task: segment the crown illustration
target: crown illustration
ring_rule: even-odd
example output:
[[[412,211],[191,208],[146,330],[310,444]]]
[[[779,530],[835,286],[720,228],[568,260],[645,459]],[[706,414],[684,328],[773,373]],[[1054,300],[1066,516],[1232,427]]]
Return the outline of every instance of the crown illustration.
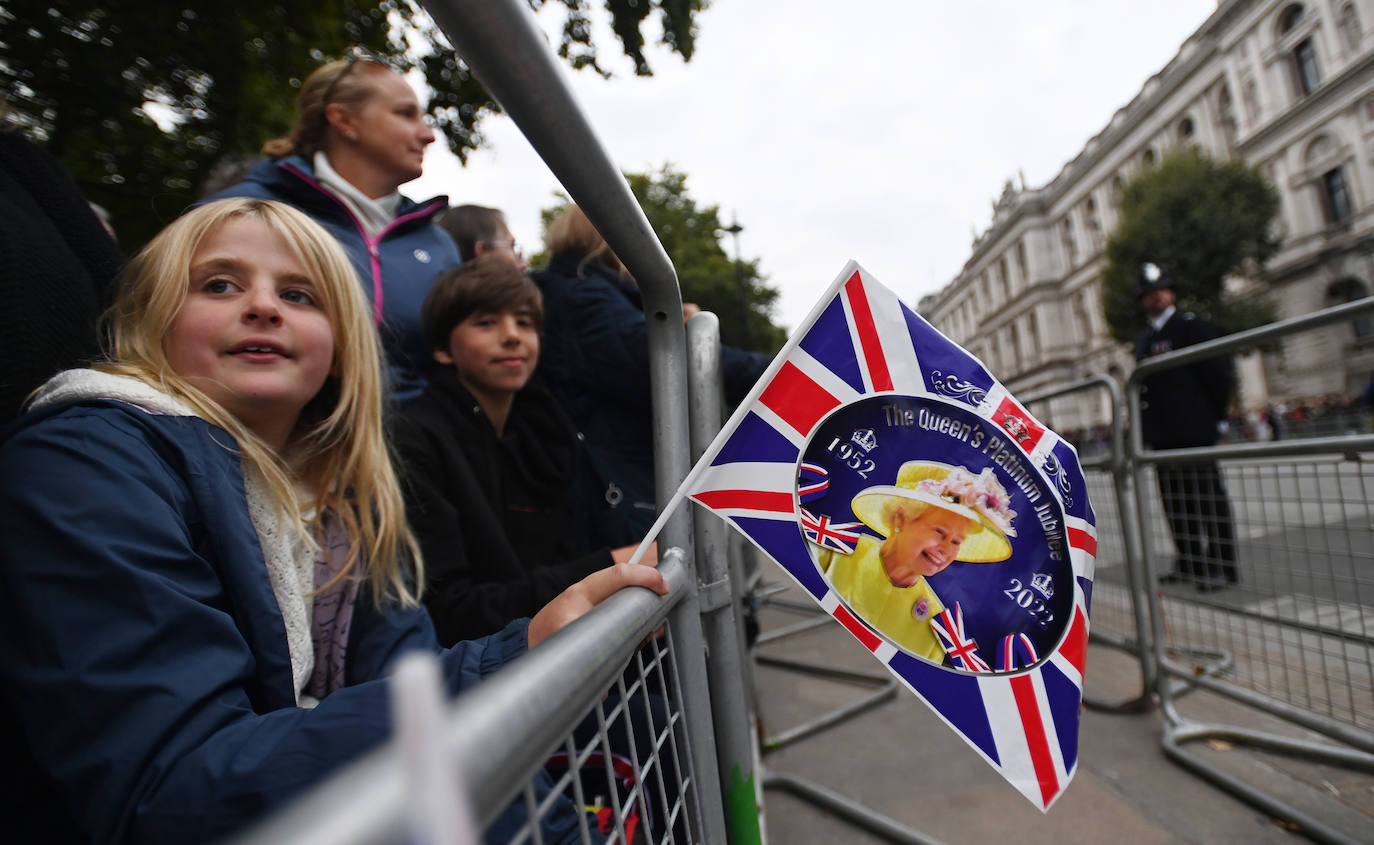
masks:
[[[851,442],[857,445],[866,452],[870,452],[878,446],[877,438],[872,429],[856,429],[851,436]]]
[[[1029,438],[1029,429],[1025,422],[1019,417],[1015,416],[1007,415],[1001,421],[1003,428],[1019,441],[1023,441]]]
[[[1046,599],[1051,598],[1054,594],[1051,576],[1046,573],[1041,572],[1033,575],[1030,586],[1037,591]]]

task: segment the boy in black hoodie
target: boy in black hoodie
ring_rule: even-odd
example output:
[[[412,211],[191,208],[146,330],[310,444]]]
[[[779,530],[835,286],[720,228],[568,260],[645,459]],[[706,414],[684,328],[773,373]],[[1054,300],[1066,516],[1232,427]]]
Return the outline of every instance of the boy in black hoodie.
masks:
[[[529,381],[538,362],[543,315],[540,291],[528,277],[508,261],[486,255],[441,274],[424,303],[420,322],[438,364],[423,395],[400,410],[394,433],[405,485],[408,518],[423,550],[426,575],[424,598],[443,644],[499,631],[511,620],[534,613],[564,589],[594,571],[629,558],[633,547],[576,554],[577,527],[567,501],[581,462],[581,443],[573,424],[548,391]]]

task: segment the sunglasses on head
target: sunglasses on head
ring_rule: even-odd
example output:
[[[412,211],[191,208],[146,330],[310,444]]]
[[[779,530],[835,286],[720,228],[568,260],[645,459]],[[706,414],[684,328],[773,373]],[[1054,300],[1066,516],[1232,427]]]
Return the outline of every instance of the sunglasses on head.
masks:
[[[327,105],[332,101],[332,97],[340,81],[360,62],[376,64],[388,68],[392,67],[388,61],[376,53],[361,45],[355,45],[346,52],[346,64],[335,74],[326,87],[321,101]]]

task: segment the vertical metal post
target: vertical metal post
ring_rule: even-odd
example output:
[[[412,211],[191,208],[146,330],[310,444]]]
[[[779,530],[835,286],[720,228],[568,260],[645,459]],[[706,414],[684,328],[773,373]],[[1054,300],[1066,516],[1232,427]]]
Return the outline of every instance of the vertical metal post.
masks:
[[[708,651],[707,663],[720,776],[725,792],[725,813],[731,844],[761,843],[760,817],[763,809],[758,805],[749,714],[750,700],[743,660],[743,631],[736,609],[737,596],[730,573],[728,525],[716,518],[699,514],[694,521],[702,623]],[[691,405],[690,418],[692,458],[698,460],[721,428],[722,381],[719,324],[716,314],[701,312],[693,316],[687,326]]]
[[[643,297],[652,370],[656,492],[659,503],[669,501],[690,468],[687,423],[687,368],[681,294],[672,264],[625,180],[612,161],[574,98],[528,4],[522,0],[423,0],[424,6],[458,52],[507,113],[637,281]],[[723,810],[709,706],[688,706],[686,713],[693,766],[700,790],[704,841],[724,842]],[[684,694],[710,695],[694,577],[685,600],[675,606],[669,620],[678,647]],[[659,546],[681,546],[693,560],[691,509],[683,507],[665,524]]]

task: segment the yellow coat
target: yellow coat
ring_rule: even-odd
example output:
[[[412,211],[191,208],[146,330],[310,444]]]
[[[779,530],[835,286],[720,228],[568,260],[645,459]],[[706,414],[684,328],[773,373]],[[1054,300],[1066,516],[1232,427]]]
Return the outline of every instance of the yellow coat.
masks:
[[[945,661],[945,652],[929,623],[930,619],[944,610],[943,604],[925,579],[921,577],[909,587],[894,586],[884,570],[879,553],[882,541],[870,536],[862,536],[852,555],[843,555],[827,549],[819,552],[818,562],[833,588],[859,616],[899,647],[911,653],[938,663]],[[923,598],[926,602],[917,619],[916,604]]]

